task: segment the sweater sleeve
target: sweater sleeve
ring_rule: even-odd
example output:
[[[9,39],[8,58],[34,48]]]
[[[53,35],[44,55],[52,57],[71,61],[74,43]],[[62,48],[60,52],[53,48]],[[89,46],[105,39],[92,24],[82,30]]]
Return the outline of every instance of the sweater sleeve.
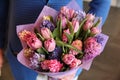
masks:
[[[59,11],[62,6],[66,6],[71,0],[48,0],[48,6],[49,6]],[[82,0],[76,0],[76,1],[80,7],[81,9],[83,5]]]
[[[0,48],[3,48],[4,47],[6,32],[5,34],[6,30],[6,24],[8,11],[8,0],[0,0]]]
[[[90,13],[97,15],[95,16],[102,17],[102,26],[106,20],[107,17],[109,12],[111,1],[112,0],[92,0],[89,5],[90,7],[89,11],[87,12]]]

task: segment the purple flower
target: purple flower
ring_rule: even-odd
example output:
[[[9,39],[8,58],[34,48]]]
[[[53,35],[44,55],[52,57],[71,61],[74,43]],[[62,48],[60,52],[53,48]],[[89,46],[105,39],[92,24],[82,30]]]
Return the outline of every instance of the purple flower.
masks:
[[[45,59],[45,55],[36,53],[35,52],[31,58],[30,56],[30,65],[29,65],[32,69],[36,69],[39,68],[40,61],[43,61]]]
[[[49,20],[43,20],[43,22],[42,22],[40,27],[45,27],[49,29],[51,30],[49,31],[53,31],[55,28],[54,24]]]
[[[84,45],[84,49],[85,55],[83,59],[87,60],[88,59],[93,58],[100,54],[101,48],[102,48],[101,44],[98,43],[96,39],[97,38],[91,37],[90,37],[85,41]]]
[[[85,18],[86,14],[85,12],[79,11],[75,11],[75,15],[74,16],[76,17],[73,17],[79,21],[81,21]]]
[[[60,58],[62,55],[62,48],[60,47],[56,47],[54,51],[53,52],[49,52],[48,56],[47,56],[49,60],[53,59],[57,59],[59,61],[62,59]]]

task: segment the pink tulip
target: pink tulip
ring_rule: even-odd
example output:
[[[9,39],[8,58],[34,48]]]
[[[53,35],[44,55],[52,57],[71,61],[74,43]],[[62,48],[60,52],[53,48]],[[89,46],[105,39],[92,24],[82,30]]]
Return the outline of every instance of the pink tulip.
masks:
[[[20,39],[24,41],[29,41],[30,38],[33,37],[31,38],[36,38],[36,35],[33,33],[27,30],[24,30],[18,33]]]
[[[78,52],[72,49],[70,49],[69,54],[76,55],[78,54]]]
[[[67,19],[64,17],[60,18],[62,19],[62,28],[65,29],[67,25]]]
[[[76,40],[72,42],[72,46],[73,46],[78,49],[81,50],[82,50],[82,41],[80,40]]]
[[[41,34],[43,38],[47,39],[51,38],[51,33],[49,29],[44,27],[43,27],[41,29],[40,28]]]
[[[70,68],[74,68],[79,66],[81,64],[81,60],[75,58],[70,65]]]
[[[83,28],[84,31],[86,31],[92,27],[93,26],[93,22],[92,22],[88,20],[87,20],[84,25]]]
[[[52,38],[47,39],[44,43],[44,45],[45,49],[49,52],[52,52],[55,48],[56,44],[54,39]]]
[[[78,31],[79,27],[79,21],[75,19],[73,21],[72,19],[73,30],[74,28],[74,33],[76,33]]]
[[[27,42],[28,46],[32,49],[34,50],[42,47],[42,42],[37,38],[32,38],[28,41]]]
[[[65,15],[69,14],[69,9],[65,6],[63,6],[60,11],[63,15]]]
[[[69,11],[70,19],[74,17],[75,11],[73,9],[69,9]]]
[[[75,58],[75,56],[71,54],[66,54],[62,57],[64,58],[62,59],[64,62],[65,63],[68,65],[70,65]]]
[[[67,27],[67,21],[66,17],[62,14],[60,13],[58,16],[58,20],[61,20],[63,30],[64,29]]]
[[[70,33],[69,29],[62,31],[64,32],[62,36],[62,40],[63,42],[67,42],[68,40],[68,39],[65,33],[70,34]]]
[[[101,33],[101,30],[96,27],[92,27],[91,30],[91,34],[95,35]]]
[[[87,14],[86,17],[88,21],[93,21],[95,19],[95,15],[91,14]]]
[[[19,36],[21,40],[25,41],[30,48],[34,50],[42,47],[42,43],[37,37],[35,34],[29,31],[25,30],[23,30],[23,31],[19,33]]]

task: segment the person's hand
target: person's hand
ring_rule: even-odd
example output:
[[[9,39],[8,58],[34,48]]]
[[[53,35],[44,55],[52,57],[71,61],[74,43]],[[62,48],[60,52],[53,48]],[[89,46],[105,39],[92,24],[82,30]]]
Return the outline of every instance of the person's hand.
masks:
[[[3,51],[4,50],[0,49],[0,71],[3,65]]]

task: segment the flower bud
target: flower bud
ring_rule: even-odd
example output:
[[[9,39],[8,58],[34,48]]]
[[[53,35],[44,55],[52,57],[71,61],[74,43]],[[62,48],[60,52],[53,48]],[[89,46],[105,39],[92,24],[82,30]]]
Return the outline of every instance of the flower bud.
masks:
[[[62,36],[62,40],[63,42],[67,42],[68,40],[68,39],[65,33],[70,34],[70,33],[69,29],[62,31],[64,32]]]
[[[93,22],[87,20],[84,25],[83,28],[84,31],[86,31],[92,27],[93,26]]]
[[[70,19],[74,17],[75,11],[73,9],[69,9],[69,13]]]
[[[75,58],[70,65],[70,68],[74,68],[79,66],[81,64],[81,60]]]
[[[82,41],[80,40],[76,40],[72,42],[72,46],[73,46],[78,49],[81,50],[82,50]]]
[[[71,54],[66,54],[64,55],[62,60],[68,65],[70,65],[75,58],[75,56]]]
[[[88,21],[93,21],[95,19],[95,15],[91,14],[87,14],[86,17]]]
[[[37,38],[31,38],[28,42],[27,40],[27,45],[32,49],[34,50],[42,47],[42,42]]]
[[[51,38],[51,33],[49,29],[44,27],[43,26],[40,30],[41,32],[41,36],[42,34],[43,38],[47,39]]]
[[[73,30],[74,28],[74,33],[76,33],[78,31],[79,27],[79,21],[75,19],[73,21],[72,19]]]
[[[52,52],[55,48],[56,44],[54,39],[52,38],[47,39],[44,43],[44,45],[45,49],[49,52]]]
[[[92,27],[91,30],[91,34],[94,35],[101,33],[101,30],[96,27]]]

